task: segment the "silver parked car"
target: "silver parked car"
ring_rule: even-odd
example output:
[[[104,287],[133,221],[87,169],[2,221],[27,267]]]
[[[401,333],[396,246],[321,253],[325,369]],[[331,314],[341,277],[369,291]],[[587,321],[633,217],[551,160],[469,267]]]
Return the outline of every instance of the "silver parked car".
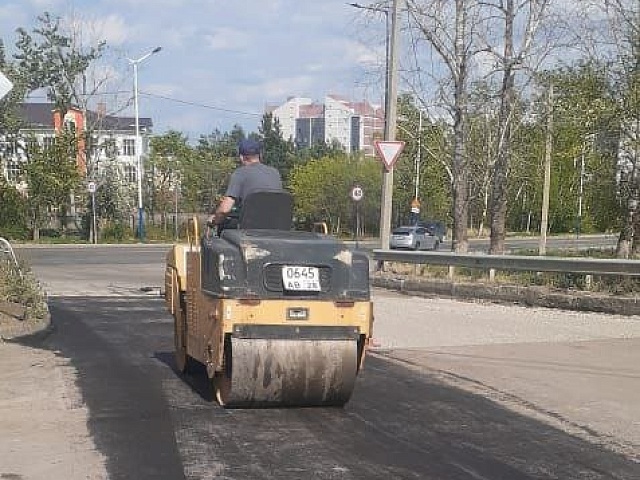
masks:
[[[430,233],[428,229],[422,226],[417,225],[415,226],[403,226],[395,228],[392,232],[390,239],[390,249],[431,250],[437,250],[439,247],[440,241],[439,237]]]

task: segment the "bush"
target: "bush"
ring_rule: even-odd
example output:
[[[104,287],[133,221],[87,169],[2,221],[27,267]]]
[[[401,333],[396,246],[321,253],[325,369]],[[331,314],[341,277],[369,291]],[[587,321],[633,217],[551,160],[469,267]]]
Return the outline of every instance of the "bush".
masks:
[[[40,232],[40,238],[60,238],[61,234],[60,230],[53,228],[41,228],[39,234]]]
[[[0,236],[11,239],[18,239],[22,240],[28,238],[26,204],[25,200],[15,188],[5,183],[0,175]]]
[[[4,258],[0,257],[0,300],[8,302],[17,303],[25,306],[27,319],[44,318],[48,312],[45,295],[38,282],[35,278],[29,267],[24,264],[20,265],[19,270],[15,265]]]
[[[30,238],[30,232],[25,225],[17,224],[19,225],[14,224],[12,225],[0,225],[0,236],[9,240],[26,240]]]
[[[133,238],[133,233],[128,226],[121,222],[114,222],[106,225],[99,233],[100,237],[99,238],[104,241],[110,241],[121,242],[127,239]]]

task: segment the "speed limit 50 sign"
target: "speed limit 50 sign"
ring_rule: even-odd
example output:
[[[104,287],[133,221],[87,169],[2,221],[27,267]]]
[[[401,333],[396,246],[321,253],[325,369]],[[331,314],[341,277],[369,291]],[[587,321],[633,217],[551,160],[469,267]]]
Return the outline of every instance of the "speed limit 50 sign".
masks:
[[[364,195],[364,193],[362,187],[358,185],[356,185],[352,187],[350,194],[352,200],[357,202],[361,201]]]

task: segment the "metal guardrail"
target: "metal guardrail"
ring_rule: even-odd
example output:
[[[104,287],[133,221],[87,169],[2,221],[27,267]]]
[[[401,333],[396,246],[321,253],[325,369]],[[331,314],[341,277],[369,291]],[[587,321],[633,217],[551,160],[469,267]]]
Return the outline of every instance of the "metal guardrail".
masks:
[[[605,259],[562,257],[530,256],[471,254],[464,254],[448,252],[419,252],[377,249],[372,251],[374,260],[385,262],[397,262],[413,264],[428,264],[455,267],[464,267],[494,270],[546,272],[575,273],[589,275],[605,275],[640,276],[640,261],[636,260]]]

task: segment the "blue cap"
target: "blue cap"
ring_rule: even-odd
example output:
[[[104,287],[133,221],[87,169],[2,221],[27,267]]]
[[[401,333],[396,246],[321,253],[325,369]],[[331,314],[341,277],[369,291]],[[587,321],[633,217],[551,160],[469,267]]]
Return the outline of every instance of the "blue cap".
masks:
[[[238,147],[238,151],[240,155],[245,155],[249,156],[254,155],[259,155],[261,151],[261,144],[259,141],[249,138],[248,139],[244,139],[240,141]]]

